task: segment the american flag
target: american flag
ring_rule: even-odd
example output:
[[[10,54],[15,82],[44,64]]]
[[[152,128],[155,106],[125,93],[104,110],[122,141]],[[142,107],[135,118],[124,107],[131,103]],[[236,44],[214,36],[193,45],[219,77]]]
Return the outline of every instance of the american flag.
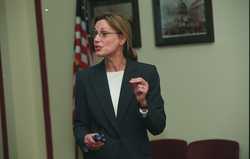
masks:
[[[90,39],[90,32],[88,20],[88,14],[86,0],[77,0],[76,7],[75,34],[75,43],[74,45],[75,57],[73,65],[73,74],[74,78],[73,89],[73,120],[74,122],[75,112],[75,89],[76,75],[79,70],[87,68],[87,67],[92,66],[92,49]]]

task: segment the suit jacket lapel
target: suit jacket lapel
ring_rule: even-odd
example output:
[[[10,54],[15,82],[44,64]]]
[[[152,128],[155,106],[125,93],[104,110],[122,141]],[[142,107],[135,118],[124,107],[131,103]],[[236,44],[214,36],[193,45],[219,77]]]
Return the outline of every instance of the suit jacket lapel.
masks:
[[[140,77],[142,72],[142,71],[137,69],[135,66],[136,63],[131,60],[132,59],[127,58],[126,62],[126,66],[122,83],[119,101],[118,106],[117,119],[115,116],[113,105],[112,101],[108,84],[106,72],[105,67],[104,60],[96,66],[95,70],[93,72],[90,76],[92,82],[93,88],[107,117],[116,130],[119,131],[118,126],[122,121],[132,99],[134,95],[134,93],[133,88],[129,82],[132,78]]]
[[[135,63],[131,59],[127,58],[126,62],[126,66],[123,79],[122,84],[119,101],[118,107],[118,111],[117,116],[118,124],[120,124],[121,123],[124,116],[125,115],[133,96],[135,96],[134,93],[133,87],[132,86],[129,82],[131,79],[132,78],[140,77],[142,72],[143,71],[139,70],[135,67],[134,68]]]
[[[104,111],[107,117],[117,131],[118,131],[118,126],[117,121],[115,116],[112,102],[109,89],[106,72],[105,67],[104,60],[99,64],[97,65],[94,71],[90,76],[94,90],[97,96]]]

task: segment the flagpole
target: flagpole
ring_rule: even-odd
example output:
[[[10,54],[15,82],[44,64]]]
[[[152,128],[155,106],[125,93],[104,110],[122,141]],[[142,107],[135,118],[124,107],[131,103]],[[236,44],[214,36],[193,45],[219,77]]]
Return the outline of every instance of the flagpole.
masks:
[[[73,95],[74,103],[73,116],[73,120],[75,116],[75,93],[74,95],[76,80],[77,72],[90,66],[92,66],[92,59],[93,61],[91,46],[91,42],[88,37],[89,37],[88,34],[88,19],[87,2],[89,1],[85,0],[75,0],[77,1],[76,18],[76,31],[75,35],[80,35],[80,37],[75,37],[75,52],[74,71],[74,78]],[[75,143],[75,159],[78,159],[80,156],[82,159],[81,150],[79,146],[78,146],[76,142]],[[81,58],[81,56],[87,57],[87,61]],[[74,122],[73,125],[74,127]],[[83,38],[83,42],[82,40]],[[85,43],[86,41],[86,45]]]
[[[78,159],[78,146],[75,140],[75,159]]]
[[[84,1],[84,11],[85,23],[86,31],[87,33],[88,26],[86,17],[88,16],[86,15],[87,9],[87,5],[86,0],[82,0]],[[89,41],[88,36],[88,32],[86,35],[86,43],[88,46]]]
[[[79,147],[75,141],[75,152],[76,154],[75,155],[76,159],[79,159]],[[81,60],[79,60],[77,64],[77,68],[76,72],[80,71],[78,70],[81,69]],[[84,9],[84,13],[85,21],[86,22],[86,9]],[[83,5],[85,8],[85,0],[83,0]],[[88,44],[88,40],[86,37],[87,42]],[[85,22],[86,28],[87,26],[87,25]]]

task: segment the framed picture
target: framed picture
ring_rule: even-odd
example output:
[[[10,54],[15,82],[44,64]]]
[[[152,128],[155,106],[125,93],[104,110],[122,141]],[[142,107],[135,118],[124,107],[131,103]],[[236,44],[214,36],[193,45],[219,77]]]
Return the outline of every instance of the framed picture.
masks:
[[[211,0],[153,0],[153,12],[154,20],[155,42],[155,46],[162,46],[182,44],[202,43],[209,42],[214,42],[213,18],[212,15],[212,7]]]
[[[139,19],[138,4],[138,0],[90,0],[89,3],[91,10],[91,17],[95,16],[94,15],[106,12],[110,12],[114,11],[118,12],[122,14],[126,17],[130,24],[132,29],[132,43],[133,47],[141,47],[140,25]]]

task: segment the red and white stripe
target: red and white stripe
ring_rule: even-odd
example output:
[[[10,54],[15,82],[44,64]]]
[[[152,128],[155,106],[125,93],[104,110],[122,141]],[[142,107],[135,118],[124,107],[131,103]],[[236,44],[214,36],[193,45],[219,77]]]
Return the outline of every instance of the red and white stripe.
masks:
[[[77,72],[82,69],[84,69],[88,67],[93,65],[92,60],[93,62],[92,52],[92,48],[87,36],[86,25],[85,21],[79,16],[76,17],[75,40],[75,59],[73,65],[73,74],[74,78],[73,89],[73,120],[74,122],[75,112],[75,85]]]

